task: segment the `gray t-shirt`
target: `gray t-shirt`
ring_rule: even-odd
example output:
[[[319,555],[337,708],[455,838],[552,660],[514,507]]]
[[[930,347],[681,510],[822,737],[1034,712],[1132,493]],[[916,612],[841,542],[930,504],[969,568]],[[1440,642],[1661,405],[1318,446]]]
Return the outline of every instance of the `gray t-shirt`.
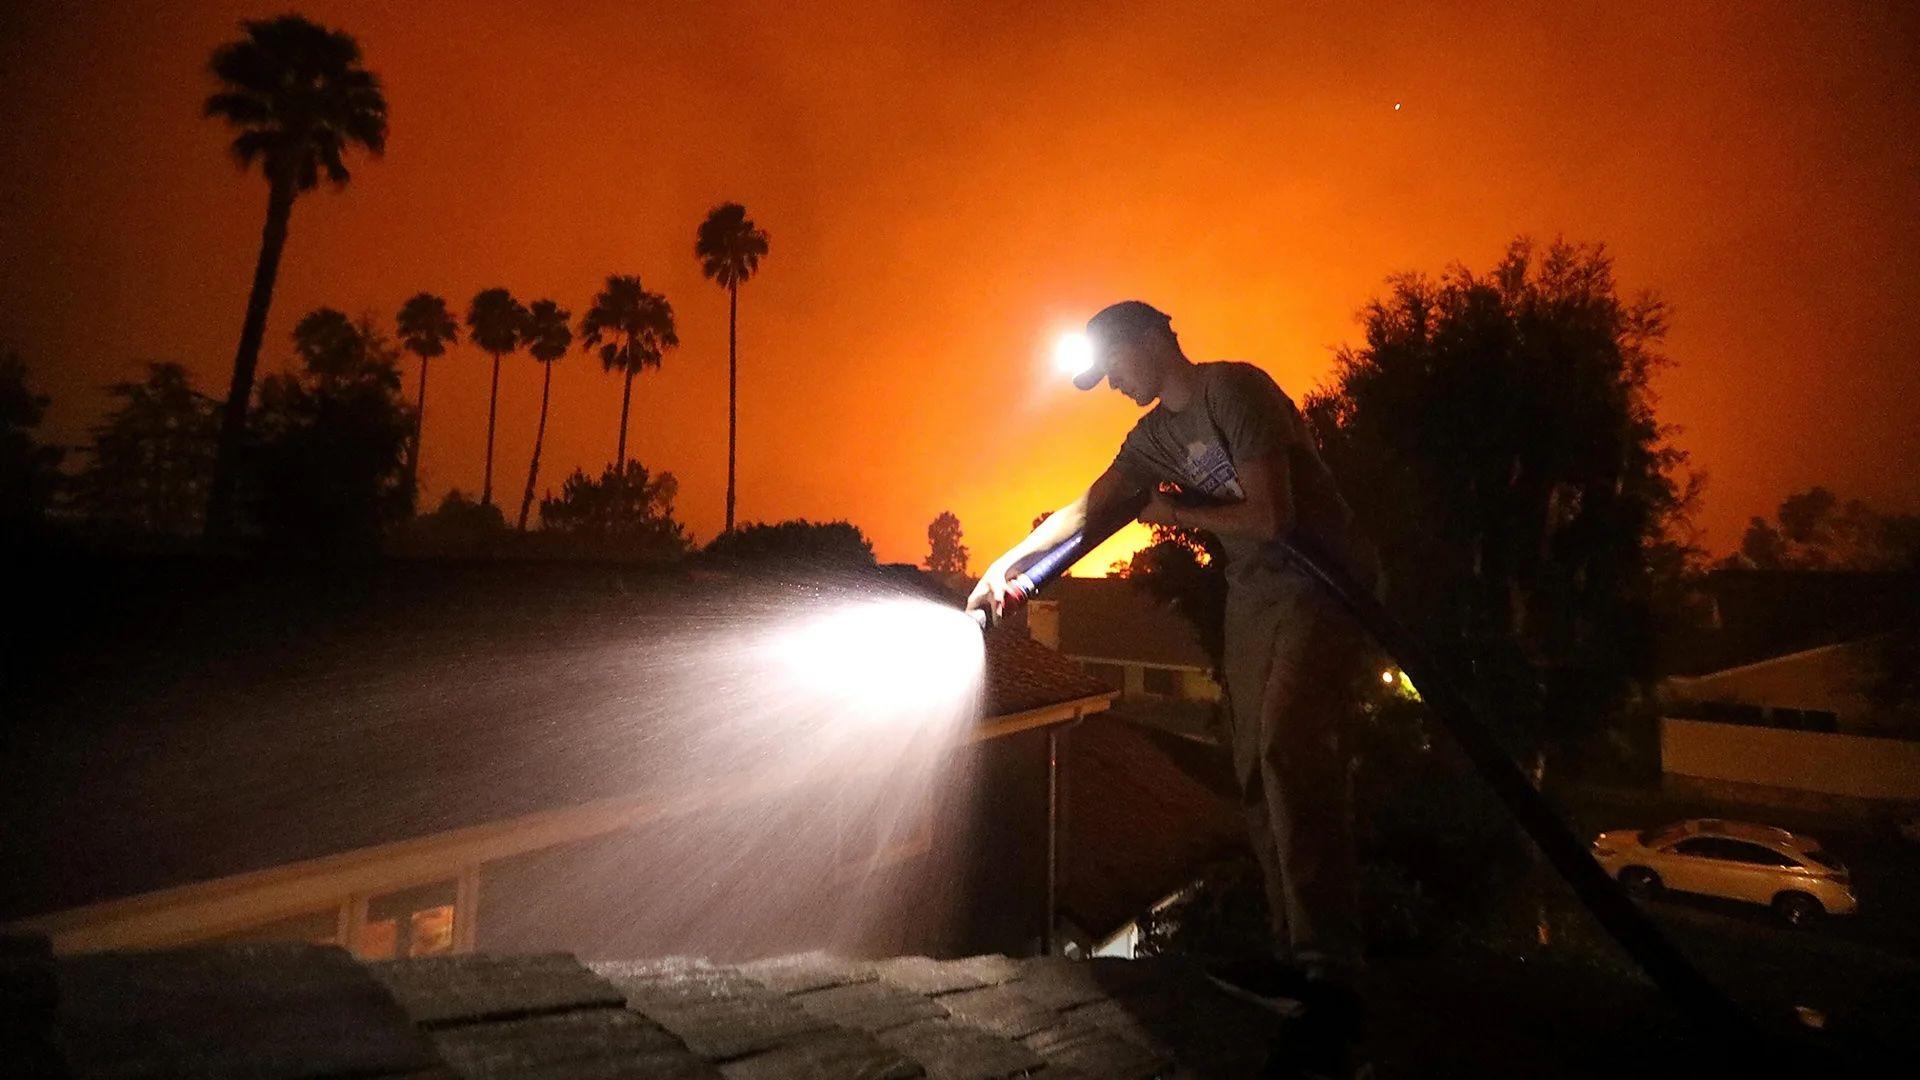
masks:
[[[1245,499],[1237,465],[1275,451],[1288,459],[1295,528],[1316,547],[1341,562],[1362,588],[1373,589],[1378,568],[1371,548],[1355,530],[1351,512],[1319,454],[1308,425],[1289,398],[1266,372],[1248,363],[1222,361],[1196,364],[1197,390],[1186,408],[1176,412],[1162,403],[1142,417],[1126,437],[1113,465],[1132,483],[1145,489],[1170,481],[1190,495],[1227,504]],[[1242,604],[1269,595],[1277,597],[1297,592],[1284,578],[1302,572],[1262,556],[1263,541],[1248,536],[1222,536],[1229,586]]]

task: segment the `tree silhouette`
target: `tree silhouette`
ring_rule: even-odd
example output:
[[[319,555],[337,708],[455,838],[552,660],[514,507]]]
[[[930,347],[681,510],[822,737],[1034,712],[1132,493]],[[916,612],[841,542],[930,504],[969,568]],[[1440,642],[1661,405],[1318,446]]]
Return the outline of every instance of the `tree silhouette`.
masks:
[[[1883,514],[1858,499],[1844,501],[1826,488],[1818,486],[1785,497],[1776,513],[1777,526],[1760,517],[1751,518],[1738,552],[1721,563],[1732,568],[1815,570],[1897,570],[1909,568],[1920,553],[1920,515]]]
[[[423,428],[429,361],[445,353],[447,346],[458,340],[458,325],[443,297],[423,291],[408,299],[397,314],[396,323],[402,347],[420,360],[420,379],[415,415],[415,429],[409,446],[407,470],[409,487],[417,487],[419,456]]]
[[[1654,413],[1650,375],[1666,362],[1658,350],[1666,330],[1666,307],[1655,296],[1620,297],[1605,249],[1556,242],[1541,249],[1521,238],[1485,276],[1456,265],[1437,282],[1415,274],[1390,278],[1389,291],[1362,310],[1366,344],[1340,350],[1332,384],[1307,398],[1306,408],[1345,496],[1381,550],[1394,606],[1412,628],[1474,680],[1489,713],[1536,746],[1561,745],[1596,733],[1652,672],[1652,612],[1688,559],[1686,522],[1698,488]]]
[[[542,532],[563,536],[588,551],[611,556],[655,558],[671,558],[685,553],[689,543],[682,527],[672,516],[678,482],[670,472],[654,476],[638,461],[628,461],[624,469],[609,465],[597,480],[577,469],[563,482],[560,495],[543,498],[541,505]]]
[[[90,462],[76,480],[77,507],[91,520],[122,523],[148,533],[186,536],[200,532],[212,473],[220,419],[217,401],[195,390],[185,369],[177,363],[149,363],[145,381],[114,383],[107,392],[120,403],[92,431]]]
[[[338,312],[322,308],[302,318],[294,342],[302,363],[299,372],[264,378],[249,433],[256,445],[248,460],[250,506],[264,536],[276,545],[318,551],[361,551],[375,546],[390,527],[404,519],[413,499],[406,487],[405,452],[415,422],[400,393],[399,352],[370,320],[344,323]]]
[[[933,573],[968,574],[969,552],[967,547],[962,541],[963,534],[960,521],[951,511],[943,511],[929,524],[928,533],[930,551],[926,561],[926,568]]]
[[[626,446],[633,378],[646,368],[659,368],[665,351],[678,345],[672,308],[664,296],[645,290],[638,275],[611,275],[580,322],[581,347],[597,351],[605,371],[619,371],[623,377],[622,404],[615,462],[626,462]]]
[[[520,347],[528,311],[503,287],[493,287],[477,293],[471,303],[466,318],[469,340],[492,356],[492,364],[485,462],[481,503],[485,506],[492,506],[491,499],[499,369],[502,356],[515,351]]]
[[[531,303],[522,336],[530,355],[542,365],[543,379],[540,413],[528,476],[518,517],[517,529],[525,531],[535,493],[548,410],[552,369],[555,362],[563,356],[572,342],[573,336],[569,323],[571,313],[558,307],[554,300],[542,299]]]
[[[717,561],[744,564],[762,564],[786,568],[803,565],[826,567],[872,567],[876,561],[870,541],[858,527],[845,520],[816,523],[802,518],[774,523],[750,523],[732,532],[722,533],[705,548],[703,555]]]
[[[361,67],[361,52],[355,38],[292,14],[271,19],[243,21],[244,38],[216,48],[208,65],[221,87],[204,101],[204,116],[221,119],[237,130],[230,149],[243,170],[258,164],[269,185],[266,219],[223,414],[205,527],[215,536],[229,529],[237,464],[264,331],[295,197],[316,187],[323,174],[338,188],[350,181],[344,154],[356,145],[377,156],[383,152],[388,131],[387,106],[377,76]]]
[[[697,230],[695,250],[705,276],[727,289],[729,297],[729,363],[728,468],[725,507],[725,530],[731,532],[735,524],[737,399],[737,304],[739,287],[755,274],[760,260],[769,251],[769,236],[748,218],[741,204],[729,202],[712,208]]]
[[[16,352],[0,350],[0,536],[11,526],[22,525],[39,518],[52,498],[59,481],[59,465],[64,453],[59,448],[37,444],[33,434],[44,418],[49,398],[32,390],[28,382],[25,362]]]
[[[293,332],[295,351],[305,371],[317,378],[329,380],[353,376],[365,362],[366,343],[352,320],[340,310],[325,306],[311,310],[297,322]]]

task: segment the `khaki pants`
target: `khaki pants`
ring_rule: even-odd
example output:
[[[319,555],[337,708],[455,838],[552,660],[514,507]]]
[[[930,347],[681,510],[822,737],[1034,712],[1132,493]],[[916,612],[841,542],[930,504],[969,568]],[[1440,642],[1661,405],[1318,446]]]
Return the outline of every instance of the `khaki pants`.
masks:
[[[1362,956],[1347,731],[1351,692],[1364,652],[1362,636],[1347,614],[1315,586],[1299,578],[1250,601],[1229,596],[1225,661],[1234,766],[1252,844],[1262,871],[1278,957],[1296,965],[1350,974],[1359,968]]]

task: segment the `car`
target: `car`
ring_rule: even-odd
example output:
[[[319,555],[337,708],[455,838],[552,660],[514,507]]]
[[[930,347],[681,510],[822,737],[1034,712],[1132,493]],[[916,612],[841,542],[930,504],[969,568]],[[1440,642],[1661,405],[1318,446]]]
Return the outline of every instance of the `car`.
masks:
[[[1646,899],[1667,890],[1727,898],[1769,906],[1790,926],[1807,927],[1825,916],[1851,914],[1859,908],[1847,868],[1822,850],[1813,838],[1770,826],[1712,818],[1686,820],[1651,830],[1618,829],[1601,832],[1592,843],[1593,857],[1633,895]]]

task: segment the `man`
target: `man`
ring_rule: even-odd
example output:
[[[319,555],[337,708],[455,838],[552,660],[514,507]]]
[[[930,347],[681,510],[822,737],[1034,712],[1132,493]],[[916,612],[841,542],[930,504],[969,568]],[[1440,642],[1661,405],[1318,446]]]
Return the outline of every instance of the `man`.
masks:
[[[1237,964],[1214,969],[1215,980],[1248,997],[1330,1003],[1326,1011],[1352,1014],[1355,1000],[1346,988],[1361,960],[1349,776],[1342,727],[1364,646],[1358,628],[1276,541],[1291,540],[1330,558],[1363,588],[1373,588],[1377,566],[1295,406],[1264,371],[1242,362],[1194,363],[1184,354],[1167,315],[1142,301],[1125,301],[1101,310],[1087,325],[1094,363],[1074,381],[1084,391],[1105,380],[1141,407],[1158,402],[1128,433],[1114,461],[1082,497],[1048,517],[986,570],[968,603],[1000,612],[1009,573],[1074,534],[1089,518],[1110,520],[1149,491],[1138,521],[1213,532],[1225,549],[1227,583],[1224,668],[1235,771],[1270,906],[1277,964]]]

